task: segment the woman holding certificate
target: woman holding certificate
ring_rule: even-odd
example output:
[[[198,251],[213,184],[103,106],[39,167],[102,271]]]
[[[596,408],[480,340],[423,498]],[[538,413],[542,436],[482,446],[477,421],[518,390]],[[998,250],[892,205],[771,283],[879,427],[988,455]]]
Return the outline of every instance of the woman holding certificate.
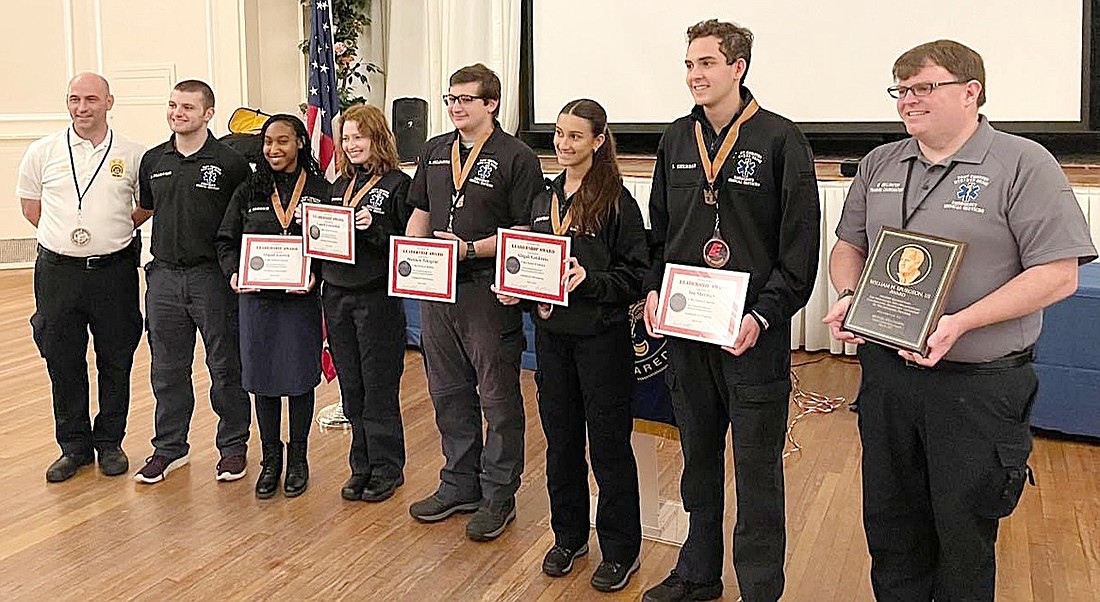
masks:
[[[642,216],[635,200],[623,186],[605,110],[595,101],[580,98],[565,105],[557,119],[554,142],[557,159],[565,171],[546,185],[546,190],[533,201],[531,224],[534,231],[571,237],[572,255],[567,261],[566,286],[570,293],[568,306],[539,305],[535,314],[539,413],[547,441],[547,481],[555,543],[543,559],[543,571],[552,577],[570,573],[574,559],[588,552],[589,495],[585,448],[586,431],[593,471],[600,490],[595,525],[603,557],[590,582],[599,591],[622,590],[638,567],[641,534],[637,470],[630,439],[632,429],[633,353],[627,307],[642,297],[641,281],[648,267],[648,251]],[[497,294],[503,304],[518,303],[516,298]]]
[[[285,495],[292,498],[304,492],[308,484],[307,441],[314,410],[314,389],[320,381],[321,309],[313,275],[301,262],[301,226],[293,220],[298,204],[330,198],[330,189],[310,151],[308,134],[302,121],[293,115],[281,114],[270,117],[261,130],[264,160],[257,165],[256,171],[235,190],[217,235],[219,261],[234,290],[239,293],[240,343],[243,388],[254,394],[263,454],[263,467],[254,491],[261,500],[275,495],[282,472],[284,446],[281,437],[282,396],[289,397],[290,441],[287,450]],[[271,282],[285,281],[281,288]],[[271,280],[270,273],[275,271],[278,277]],[[298,266],[296,271],[284,266]]]
[[[339,378],[344,414],[351,423],[352,437],[349,459],[352,474],[341,490],[343,499],[379,502],[389,498],[404,481],[405,450],[398,392],[404,367],[405,319],[401,298],[387,296],[389,236],[404,234],[410,211],[405,202],[411,178],[399,170],[395,141],[382,112],[374,106],[358,105],[348,108],[342,115],[341,174],[333,186],[330,203],[354,208],[354,263],[320,261],[323,306],[330,347]]]

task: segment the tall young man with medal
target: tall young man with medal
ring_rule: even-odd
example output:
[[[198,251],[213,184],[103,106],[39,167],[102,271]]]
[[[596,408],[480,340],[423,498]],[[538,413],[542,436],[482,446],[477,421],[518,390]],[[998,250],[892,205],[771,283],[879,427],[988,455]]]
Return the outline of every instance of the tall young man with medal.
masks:
[[[738,338],[731,348],[681,339],[668,340],[671,362],[667,375],[684,458],[681,491],[685,509],[690,513],[689,532],[674,570],[663,582],[645,593],[646,601],[710,600],[722,594],[725,437],[732,427],[737,503],[732,557],[741,596],[747,602],[778,600],[784,588],[785,524],[782,458],[790,387],[790,318],[808,301],[816,276],[819,250],[820,214],[812,153],[803,135],[790,121],[761,107],[742,83],[751,61],[752,32],[737,25],[710,20],[688,28],[687,83],[697,104],[689,115],[677,120],[666,130],[658,150],[650,205],[654,263],[644,285],[648,291],[644,318],[651,337],[665,263],[704,266],[751,274]]]
[[[538,157],[524,143],[502,131],[496,118],[500,99],[500,78],[482,64],[462,68],[451,76],[449,91],[444,99],[456,130],[428,141],[407,200],[413,208],[407,231],[410,236],[432,236],[460,241],[456,303],[421,302],[422,345],[426,360],[429,391],[432,397],[446,461],[437,491],[409,507],[413,517],[423,522],[436,522],[459,512],[476,512],[465,529],[469,539],[487,541],[498,537],[515,517],[515,496],[523,469],[524,413],[519,381],[520,362],[525,343],[520,309],[499,304],[489,287],[493,280],[497,228],[524,227],[528,223],[532,199],[544,188]],[[488,432],[483,438],[483,418]]]
[[[137,265],[140,254],[140,240],[133,232],[149,215],[138,208],[138,167],[144,148],[112,130],[106,120],[114,101],[107,80],[94,73],[80,73],[69,82],[67,100],[72,126],[32,143],[20,164],[17,191],[25,218],[37,228],[38,253],[34,282],[36,309],[31,321],[35,341],[46,363],[52,386],[56,438],[63,455],[46,470],[47,482],[65,481],[98,458],[101,472],[112,477],[128,471],[128,460],[121,448],[129,408],[131,367],[143,326],[139,308]],[[89,331],[92,335],[98,375],[99,412],[92,425],[89,408],[89,379],[86,359]]]

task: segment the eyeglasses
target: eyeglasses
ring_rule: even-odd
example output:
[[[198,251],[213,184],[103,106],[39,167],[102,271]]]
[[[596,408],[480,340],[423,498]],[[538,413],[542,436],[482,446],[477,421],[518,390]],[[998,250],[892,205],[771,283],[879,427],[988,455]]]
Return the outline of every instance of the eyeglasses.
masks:
[[[454,103],[463,106],[468,104],[475,100],[481,100],[485,98],[483,96],[465,95],[458,95],[444,94],[442,98],[445,105],[449,106]]]
[[[942,86],[954,84],[965,84],[970,80],[953,80],[955,81],[933,82],[919,83],[912,86],[893,86],[886,89],[887,93],[892,97],[896,99],[904,98],[910,91],[915,96],[929,96],[934,89]]]

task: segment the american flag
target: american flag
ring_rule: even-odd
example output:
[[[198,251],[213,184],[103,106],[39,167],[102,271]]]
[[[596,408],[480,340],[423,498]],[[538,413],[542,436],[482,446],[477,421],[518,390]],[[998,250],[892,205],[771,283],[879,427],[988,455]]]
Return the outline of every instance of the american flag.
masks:
[[[311,140],[311,148],[327,178],[331,181],[336,178],[335,152],[333,125],[340,113],[340,104],[336,80],[335,56],[333,46],[333,30],[330,0],[312,0],[312,27],[309,57],[309,92],[307,116],[307,127]]]

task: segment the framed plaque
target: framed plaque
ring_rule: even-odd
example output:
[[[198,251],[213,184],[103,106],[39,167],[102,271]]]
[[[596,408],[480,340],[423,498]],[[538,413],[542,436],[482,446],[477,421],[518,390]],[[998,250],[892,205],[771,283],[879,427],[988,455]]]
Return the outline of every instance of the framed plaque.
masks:
[[[456,283],[458,256],[458,241],[430,238],[390,236],[390,260],[388,270],[388,292],[389,296],[454,303],[456,299]]]
[[[355,263],[354,225],[355,219],[355,208],[338,205],[328,205],[316,203],[302,203],[302,238],[304,246],[304,256],[351,264]]]
[[[883,226],[871,248],[842,328],[868,340],[894,348],[927,354],[927,337],[934,331],[959,270],[967,247],[966,243]]]
[[[666,264],[660,292],[656,324],[653,330],[660,334],[674,336],[724,346],[733,346],[739,333],[749,281],[749,274],[744,272],[671,264]]]
[[[568,306],[568,294],[562,278],[566,271],[565,261],[571,256],[571,238],[562,236],[520,230],[498,229],[496,244],[496,268],[495,285],[500,293],[519,298],[564,306]]]
[[[303,238],[296,236],[243,234],[238,274],[238,287],[243,288],[268,289],[292,289],[303,290],[307,288],[310,274],[310,258],[303,256]]]

